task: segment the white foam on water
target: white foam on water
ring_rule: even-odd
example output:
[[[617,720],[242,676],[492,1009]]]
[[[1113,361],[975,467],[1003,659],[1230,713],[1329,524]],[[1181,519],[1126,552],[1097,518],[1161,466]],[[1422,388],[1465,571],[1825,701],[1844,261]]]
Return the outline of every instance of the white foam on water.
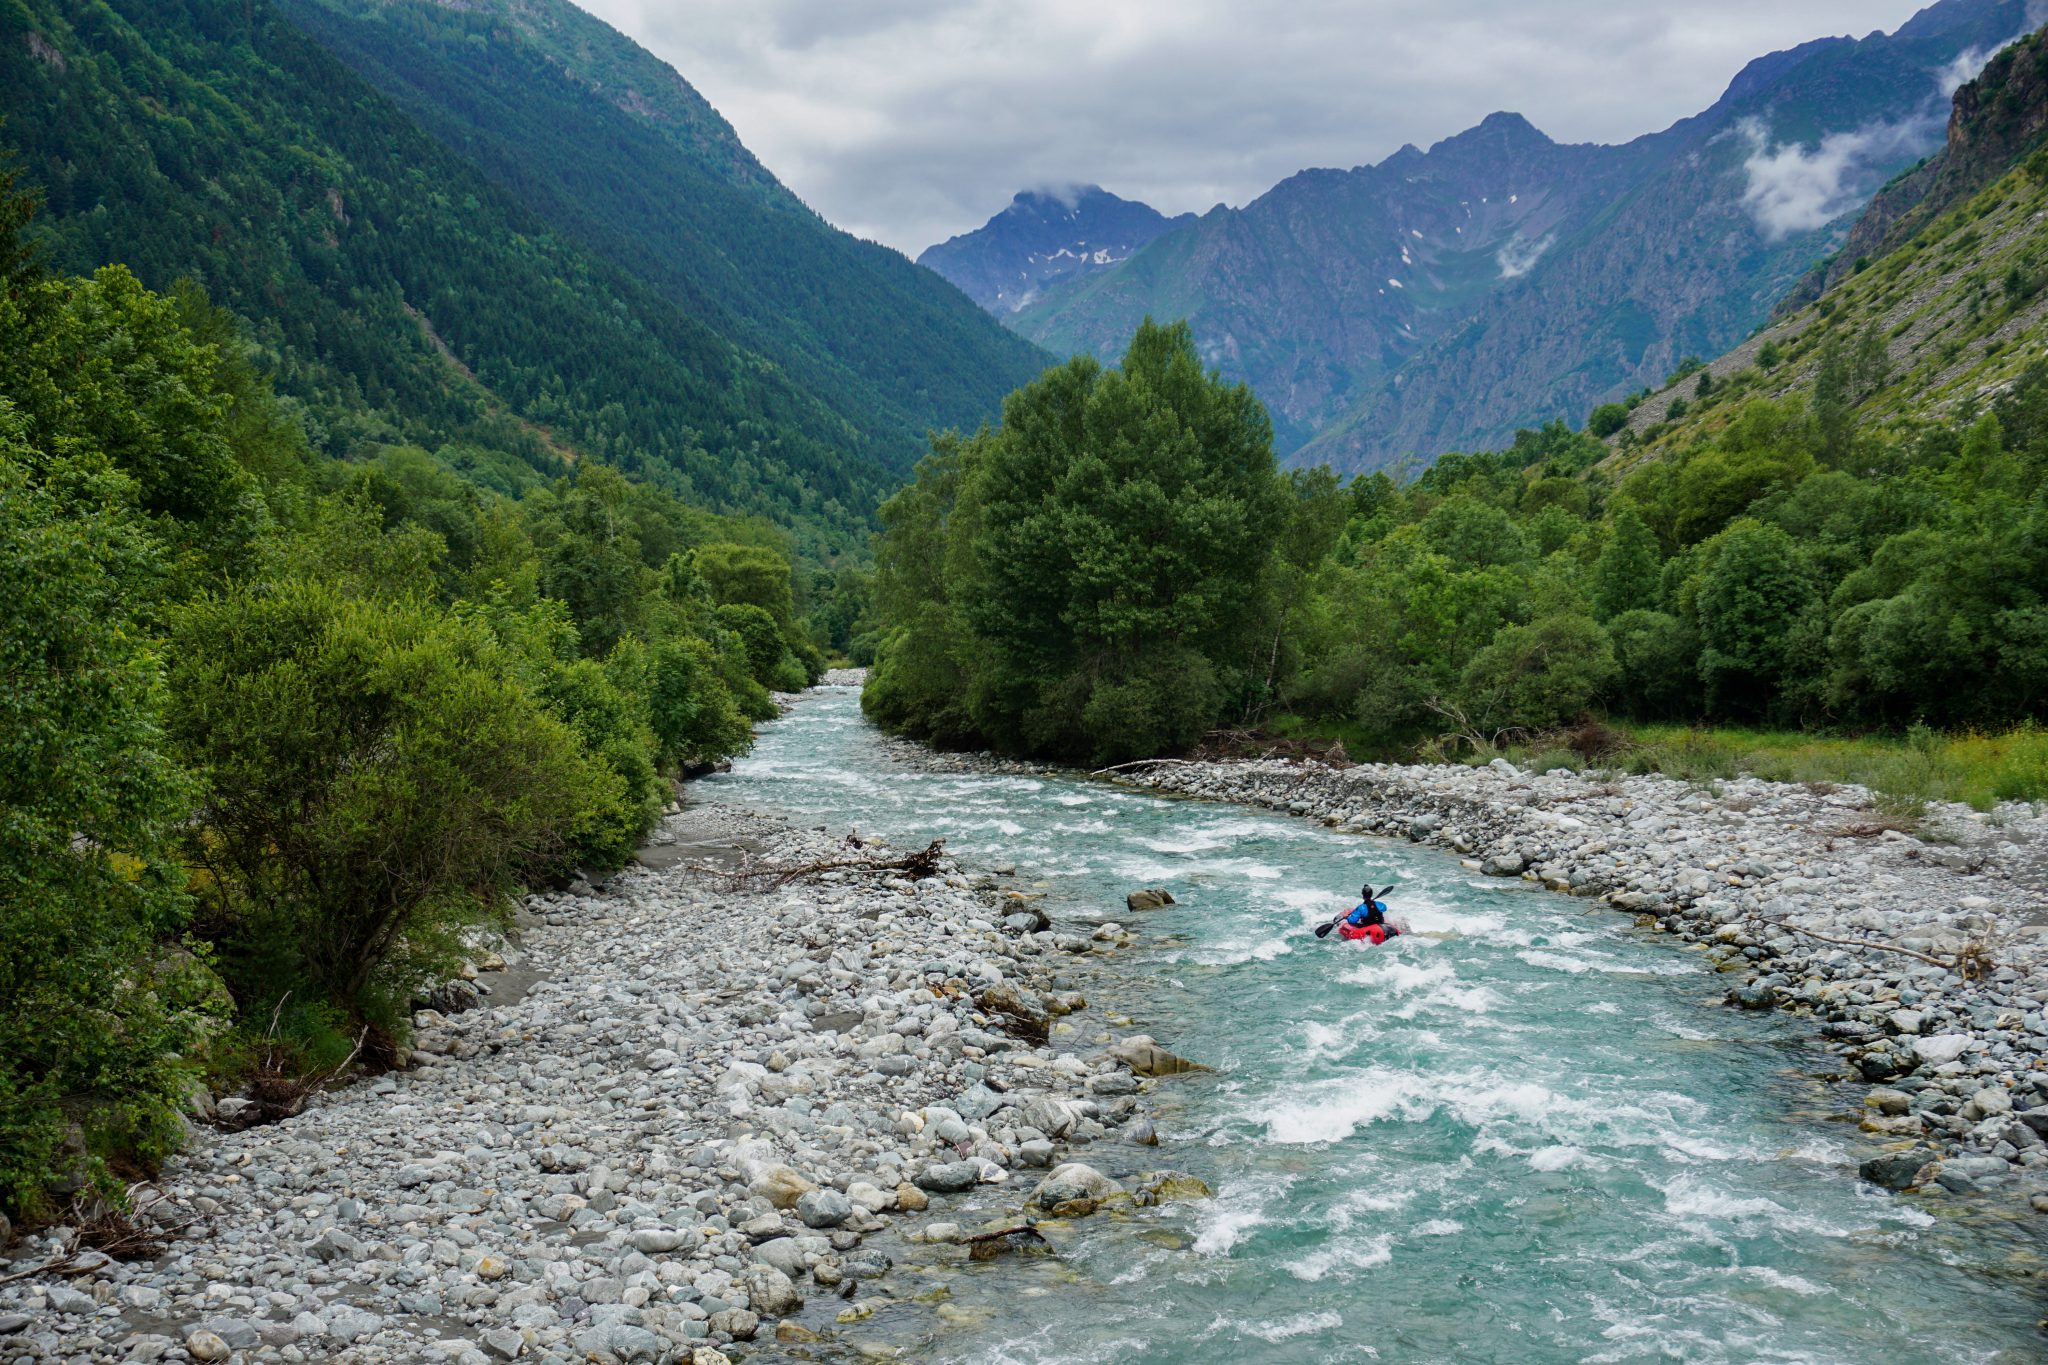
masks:
[[[1245,1334],[1276,1344],[1296,1337],[1324,1332],[1343,1325],[1343,1317],[1334,1311],[1320,1311],[1268,1323],[1240,1324],[1238,1330]]]
[[[1576,1166],[1589,1164],[1588,1154],[1580,1148],[1564,1144],[1554,1144],[1539,1149],[1529,1154],[1528,1163],[1535,1170],[1545,1172],[1557,1172]]]
[[[1308,1061],[1319,1061],[1340,1058],[1381,1037],[1381,1031],[1373,1021],[1376,1011],[1361,1011],[1350,1015],[1335,1023],[1311,1022],[1301,1027],[1300,1034],[1306,1046]]]
[[[1398,1074],[1393,1083],[1378,1083],[1359,1077],[1346,1077],[1296,1089],[1295,1093],[1307,1092],[1302,1098],[1266,1108],[1267,1140],[1284,1144],[1308,1144],[1340,1141],[1399,1109],[1410,1098],[1415,1086],[1413,1077]]]
[[[1354,1189],[1329,1211],[1329,1226],[1338,1231],[1347,1230],[1359,1221],[1368,1221],[1362,1216],[1397,1212],[1408,1206],[1417,1196],[1417,1189],[1408,1185]]]
[[[1429,996],[1411,1001],[1396,1012],[1396,1018],[1413,1018],[1424,1009],[1447,1009],[1462,1015],[1484,1015],[1506,1002],[1499,994],[1485,986],[1466,987],[1447,984]]]
[[[1714,1162],[1750,1159],[1764,1154],[1756,1151],[1733,1148],[1698,1135],[1681,1132],[1665,1134],[1662,1140],[1666,1156]]]
[[[1835,1226],[1817,1217],[1796,1213],[1773,1200],[1762,1196],[1745,1197],[1712,1187],[1683,1174],[1668,1185],[1653,1185],[1665,1195],[1666,1212],[1694,1231],[1704,1234],[1727,1224],[1735,1224],[1738,1232],[1744,1223],[1762,1223],[1777,1231],[1809,1233],[1833,1237],[1849,1236],[1853,1230]]]
[[[1233,841],[1207,830],[1198,830],[1176,837],[1135,837],[1133,843],[1157,853],[1183,855],[1212,851],[1226,846]]]
[[[1449,1236],[1458,1234],[1464,1230],[1463,1224],[1451,1219],[1432,1219],[1417,1225],[1413,1230],[1417,1236]]]
[[[1073,807],[1093,804],[1094,799],[1090,796],[1076,793],[1065,793],[1057,795],[1053,798],[1059,805]]]
[[[1718,1035],[1689,1026],[1671,1016],[1661,1013],[1653,1016],[1653,1021],[1658,1028],[1678,1038],[1688,1041],[1718,1041]]]
[[[1227,1255],[1245,1233],[1268,1222],[1257,1208],[1219,1208],[1207,1213],[1192,1249],[1199,1254],[1217,1256]]]
[[[1384,1264],[1392,1260],[1392,1235],[1380,1235],[1357,1242],[1348,1242],[1331,1245],[1287,1264],[1284,1269],[1295,1278],[1310,1283],[1321,1281],[1334,1271],[1367,1268]]]
[[[1598,1001],[1584,1008],[1587,1013],[1610,1015],[1616,1015],[1622,1012],[1619,1005],[1613,1002],[1605,1001]]]
[[[1811,1297],[1825,1295],[1834,1292],[1828,1287],[1795,1275],[1787,1274],[1767,1266],[1749,1266],[1741,1268],[1739,1273],[1773,1287],[1787,1290],[1798,1295]]]
[[[1596,964],[1586,959],[1571,957],[1556,952],[1539,950],[1524,950],[1515,955],[1529,965],[1547,969],[1567,972],[1575,975],[1599,969]]]
[[[1456,973],[1450,963],[1436,962],[1419,964],[1411,963],[1391,954],[1377,954],[1340,973],[1339,979],[1343,982],[1406,995],[1425,988],[1438,986],[1453,979]]]

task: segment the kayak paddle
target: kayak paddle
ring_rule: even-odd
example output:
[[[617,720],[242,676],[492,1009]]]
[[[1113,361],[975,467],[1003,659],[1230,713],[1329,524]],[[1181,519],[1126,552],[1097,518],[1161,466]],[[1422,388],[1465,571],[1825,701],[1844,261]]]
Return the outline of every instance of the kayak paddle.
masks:
[[[1333,931],[1340,922],[1350,914],[1352,910],[1348,909],[1326,923],[1318,926],[1314,931],[1316,938],[1325,938]],[[1394,884],[1390,885],[1368,898],[1376,902],[1385,897],[1394,889]]]

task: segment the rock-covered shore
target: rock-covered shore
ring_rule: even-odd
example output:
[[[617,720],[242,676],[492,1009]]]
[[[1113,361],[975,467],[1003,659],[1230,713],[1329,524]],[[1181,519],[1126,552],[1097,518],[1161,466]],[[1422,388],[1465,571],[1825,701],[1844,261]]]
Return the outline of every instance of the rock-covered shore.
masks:
[[[1121,778],[1163,791],[1261,805],[1359,832],[1400,837],[1457,851],[1475,872],[1528,879],[1555,891],[1600,898],[1692,944],[1714,966],[1734,975],[1731,1004],[1808,1012],[1871,1089],[1863,1126],[1883,1149],[1863,1166],[1865,1177],[1894,1189],[2007,1190],[2048,1211],[2048,813],[2013,804],[1988,815],[1953,804],[1931,808],[1916,834],[1876,817],[1866,790],[1728,780],[1709,789],[1659,776],[1524,772],[1502,759],[1486,767],[1322,764],[1267,760],[1159,764]]]
[[[1203,1194],[1199,1181],[1160,1169],[1140,1095],[1174,1060],[1141,1036],[1116,1041],[1069,1018],[1087,1003],[1054,981],[1058,968],[1121,943],[1114,924],[1059,931],[995,880],[943,862],[938,877],[836,871],[776,889],[742,889],[684,866],[628,869],[603,886],[531,899],[510,975],[483,974],[476,1008],[418,1013],[407,1068],[321,1096],[297,1118],[232,1134],[203,1130],[144,1197],[165,1225],[191,1222],[156,1263],[116,1263],[0,1285],[0,1362],[108,1360],[718,1362],[751,1354],[762,1342],[811,1340],[811,1323],[858,1320],[888,1300],[889,1244],[919,1243],[921,1256],[990,1254],[1029,1234],[975,1241],[950,1204],[1064,1217]],[[675,817],[656,842],[705,848],[745,841],[776,866],[887,853],[820,831],[784,830],[742,811],[703,807]],[[57,1233],[18,1245],[11,1271],[51,1254]]]

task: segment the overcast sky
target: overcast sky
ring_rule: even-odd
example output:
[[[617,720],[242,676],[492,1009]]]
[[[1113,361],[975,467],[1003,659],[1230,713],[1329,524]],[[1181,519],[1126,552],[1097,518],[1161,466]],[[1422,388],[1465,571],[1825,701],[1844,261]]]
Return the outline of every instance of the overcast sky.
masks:
[[[932,243],[982,224],[1021,188],[1093,182],[1171,213],[1246,202],[1298,168],[1374,163],[1409,141],[1425,147],[1502,108],[1521,112],[1559,141],[1622,141],[1706,108],[1750,58],[1820,36],[1895,29],[1924,0],[1262,0],[576,0],[668,61],[733,123],[744,141],[779,178],[836,225],[915,254]]]

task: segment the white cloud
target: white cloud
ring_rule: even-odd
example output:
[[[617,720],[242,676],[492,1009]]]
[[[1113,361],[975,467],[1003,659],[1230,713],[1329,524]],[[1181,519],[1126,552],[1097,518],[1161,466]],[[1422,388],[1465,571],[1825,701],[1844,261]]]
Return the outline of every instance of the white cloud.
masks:
[[[1748,59],[1822,35],[1896,27],[1925,0],[1721,0],[1708,7],[1691,0],[1548,0],[1540,6],[1500,0],[1282,0],[1258,6],[1228,0],[655,0],[577,0],[669,61],[733,122],[743,139],[782,180],[833,222],[911,252],[981,223],[1027,185],[1094,183],[1171,213],[1245,202],[1300,168],[1372,163],[1410,142],[1426,146],[1502,108],[1517,109],[1559,141],[1626,140],[1707,107]]]
[[[1753,150],[1745,162],[1746,184],[1743,201],[1767,240],[1776,241],[1790,234],[1817,229],[1859,205],[1874,189],[1875,169],[1879,164],[1928,151],[1940,137],[1941,122],[1927,115],[1892,123],[1876,122],[1859,129],[1827,135],[1812,149],[1796,143],[1773,147],[1762,123],[1746,119],[1739,130]]]
[[[1513,237],[1500,248],[1495,257],[1502,279],[1515,279],[1527,274],[1555,242],[1555,233],[1550,233],[1531,243],[1519,234]]]

